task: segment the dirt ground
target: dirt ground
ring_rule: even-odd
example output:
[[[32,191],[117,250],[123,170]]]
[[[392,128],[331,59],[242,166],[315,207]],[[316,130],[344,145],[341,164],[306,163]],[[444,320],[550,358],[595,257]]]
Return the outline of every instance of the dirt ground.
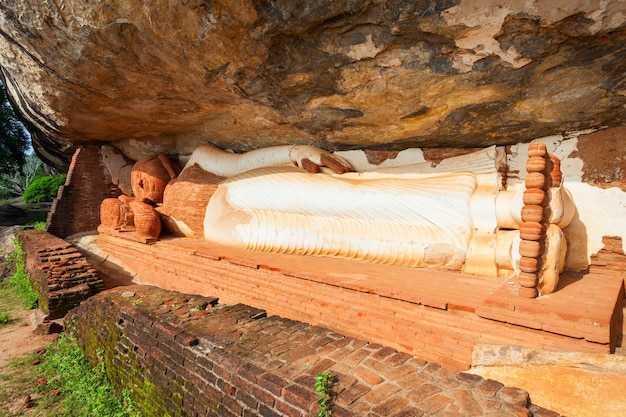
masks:
[[[42,321],[43,315],[40,310],[18,311],[14,310],[10,315],[11,322],[0,326],[0,368],[4,368],[8,363],[10,359],[39,351],[44,348],[55,339],[59,335],[54,335],[38,336],[33,333],[38,324]]]
[[[37,336],[33,332],[43,315],[39,310],[12,309],[9,313],[11,321],[0,326],[0,416],[5,417],[29,416],[38,417],[49,415],[55,415],[57,409],[54,403],[43,410],[33,407],[45,396],[39,391],[40,385],[48,383],[40,374],[37,366],[41,356],[29,354],[40,353],[59,335]],[[6,300],[2,299],[0,303],[1,306]]]
[[[2,292],[0,296],[0,312],[8,312],[10,322],[0,325],[0,369],[4,368],[10,359],[39,351],[52,341],[57,336],[53,335],[38,336],[33,333],[36,328],[43,320],[44,315],[39,309],[25,310],[19,305],[19,301]],[[8,269],[10,264],[4,262],[13,249],[12,237],[17,227],[0,227],[0,282],[12,274]]]

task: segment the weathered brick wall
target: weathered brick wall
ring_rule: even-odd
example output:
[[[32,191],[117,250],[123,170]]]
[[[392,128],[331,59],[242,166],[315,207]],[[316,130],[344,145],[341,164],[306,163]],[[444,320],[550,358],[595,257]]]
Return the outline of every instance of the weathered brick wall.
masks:
[[[82,301],[104,289],[104,285],[102,280],[83,255],[73,246],[67,242],[46,232],[35,230],[27,230],[19,233],[18,238],[22,245],[26,259],[26,269],[30,276],[31,283],[39,295],[39,307],[52,319],[62,318],[71,309],[79,305]]]
[[[604,236],[602,239],[604,246],[598,253],[591,256],[590,272],[605,273],[605,274],[610,273],[626,275],[626,255],[624,252],[621,238],[613,236]]]
[[[267,317],[264,311],[241,304],[229,306],[216,305],[216,299],[182,294],[148,286],[127,286],[105,291],[84,302],[68,315],[67,326],[74,331],[89,357],[95,362],[100,349],[109,376],[117,389],[129,388],[133,399],[146,415],[171,416],[315,416],[319,409],[314,383],[317,373],[328,371],[334,376],[332,416],[368,416],[485,415],[554,417],[558,414],[531,405],[528,393],[476,375],[458,373],[391,348],[345,336],[324,328],[274,316]]]
[[[57,197],[53,203],[47,219],[47,231],[59,237],[63,238],[76,233],[92,230],[96,230],[100,222],[99,213],[101,201],[105,198],[118,196],[120,192],[113,184],[106,168],[102,162],[98,148],[94,147],[82,147],[77,149],[73,156],[65,185],[60,187]]]
[[[569,156],[579,158],[583,161],[582,178],[583,182],[599,187],[606,188],[617,187],[626,192],[626,148],[623,141],[626,137],[626,126],[620,126],[614,128],[604,129],[585,135],[579,137],[576,150]]]

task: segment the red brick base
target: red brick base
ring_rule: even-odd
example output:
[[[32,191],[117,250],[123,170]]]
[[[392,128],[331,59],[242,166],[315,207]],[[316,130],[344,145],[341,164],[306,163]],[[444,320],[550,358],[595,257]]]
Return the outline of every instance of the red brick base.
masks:
[[[227,304],[243,303],[266,310],[273,314],[335,329],[349,335],[387,345],[429,360],[463,369],[470,367],[473,347],[478,343],[517,345],[548,349],[611,352],[615,339],[610,326],[616,319],[614,311],[616,301],[622,294],[622,280],[614,277],[605,277],[599,283],[585,276],[580,283],[598,288],[598,298],[589,298],[589,288],[571,287],[575,291],[560,291],[548,297],[525,301],[524,309],[519,310],[530,323],[507,319],[505,311],[514,312],[509,304],[489,320],[485,308],[495,306],[487,301],[493,293],[511,286],[498,279],[437,271],[411,269],[335,259],[293,256],[243,251],[206,242],[188,239],[161,240],[154,245],[146,245],[102,234],[97,241],[103,250],[121,261],[136,274],[136,282],[188,293],[215,296]],[[588,297],[587,309],[574,318],[566,315],[577,311],[572,307]]]

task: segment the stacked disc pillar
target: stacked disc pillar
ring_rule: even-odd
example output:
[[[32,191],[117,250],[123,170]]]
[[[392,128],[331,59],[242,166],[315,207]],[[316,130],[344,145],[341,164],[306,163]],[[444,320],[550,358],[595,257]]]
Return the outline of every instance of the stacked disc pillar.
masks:
[[[536,298],[538,294],[537,286],[539,281],[539,276],[542,266],[542,255],[544,255],[546,231],[550,215],[548,207],[549,203],[549,197],[548,190],[552,183],[552,168],[554,164],[547,152],[545,144],[537,142],[530,144],[527,152],[529,157],[526,165],[527,175],[525,182],[526,189],[523,195],[523,201],[524,205],[521,212],[522,224],[520,228],[520,245],[519,250],[521,257],[519,264],[520,272],[518,279],[519,288],[518,292],[519,296],[530,298]]]

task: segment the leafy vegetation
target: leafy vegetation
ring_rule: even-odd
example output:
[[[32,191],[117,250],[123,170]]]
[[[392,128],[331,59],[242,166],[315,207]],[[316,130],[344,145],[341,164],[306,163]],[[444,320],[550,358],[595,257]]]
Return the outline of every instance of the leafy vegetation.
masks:
[[[8,323],[10,321],[9,316],[7,312],[0,312],[0,325]]]
[[[12,317],[16,316],[16,312],[24,310],[23,306],[23,302],[21,298],[17,295],[17,292],[14,287],[13,288],[10,275],[4,279],[0,276],[0,308],[1,314],[6,314],[7,318],[11,319]]]
[[[139,412],[135,411],[127,391],[123,392],[120,399],[115,395],[112,387],[106,376],[104,365],[102,359],[94,368],[90,365],[84,353],[74,336],[64,334],[47,348],[42,365],[43,374],[51,381],[55,381],[53,385],[65,395],[61,401],[65,406],[65,411],[57,415],[71,417],[86,416],[90,415],[106,417],[116,417],[139,416]]]
[[[333,380],[334,379],[331,373],[329,371],[317,374],[315,383],[314,387],[318,395],[318,400],[317,402],[320,406],[320,410],[317,415],[319,417],[332,417],[332,412],[330,408],[332,404],[332,400],[331,395]]]
[[[2,417],[22,417],[28,415],[44,417],[82,417],[86,416],[119,417],[141,417],[140,413],[136,411],[127,390],[117,397],[105,375],[102,363],[92,367],[74,337],[70,335],[62,335],[44,351],[11,360],[8,367],[0,368],[0,411]],[[26,402],[23,396],[28,393]]]
[[[38,295],[33,289],[31,285],[29,276],[26,270],[24,253],[21,244],[17,238],[13,238],[13,242],[15,248],[10,258],[14,265],[15,270],[10,279],[10,284],[15,290],[18,296],[22,301],[24,308],[29,309],[37,307]]]
[[[29,184],[38,176],[44,175],[43,164],[36,154],[33,153],[25,156],[25,163],[22,167],[9,174],[0,174],[0,198],[6,200],[15,197],[22,196]]]
[[[30,224],[31,225],[36,229],[39,230],[45,230],[46,226],[46,221],[44,220],[40,221],[36,221]]]
[[[59,187],[65,183],[66,175],[64,174],[59,176],[43,176],[35,178],[28,186],[24,192],[23,197],[22,196],[24,203],[29,204],[51,201],[56,197]]]
[[[8,101],[8,98],[4,86],[0,84],[0,174],[10,174],[21,169],[25,162],[25,156],[29,146],[29,139],[23,126],[16,116]]]

